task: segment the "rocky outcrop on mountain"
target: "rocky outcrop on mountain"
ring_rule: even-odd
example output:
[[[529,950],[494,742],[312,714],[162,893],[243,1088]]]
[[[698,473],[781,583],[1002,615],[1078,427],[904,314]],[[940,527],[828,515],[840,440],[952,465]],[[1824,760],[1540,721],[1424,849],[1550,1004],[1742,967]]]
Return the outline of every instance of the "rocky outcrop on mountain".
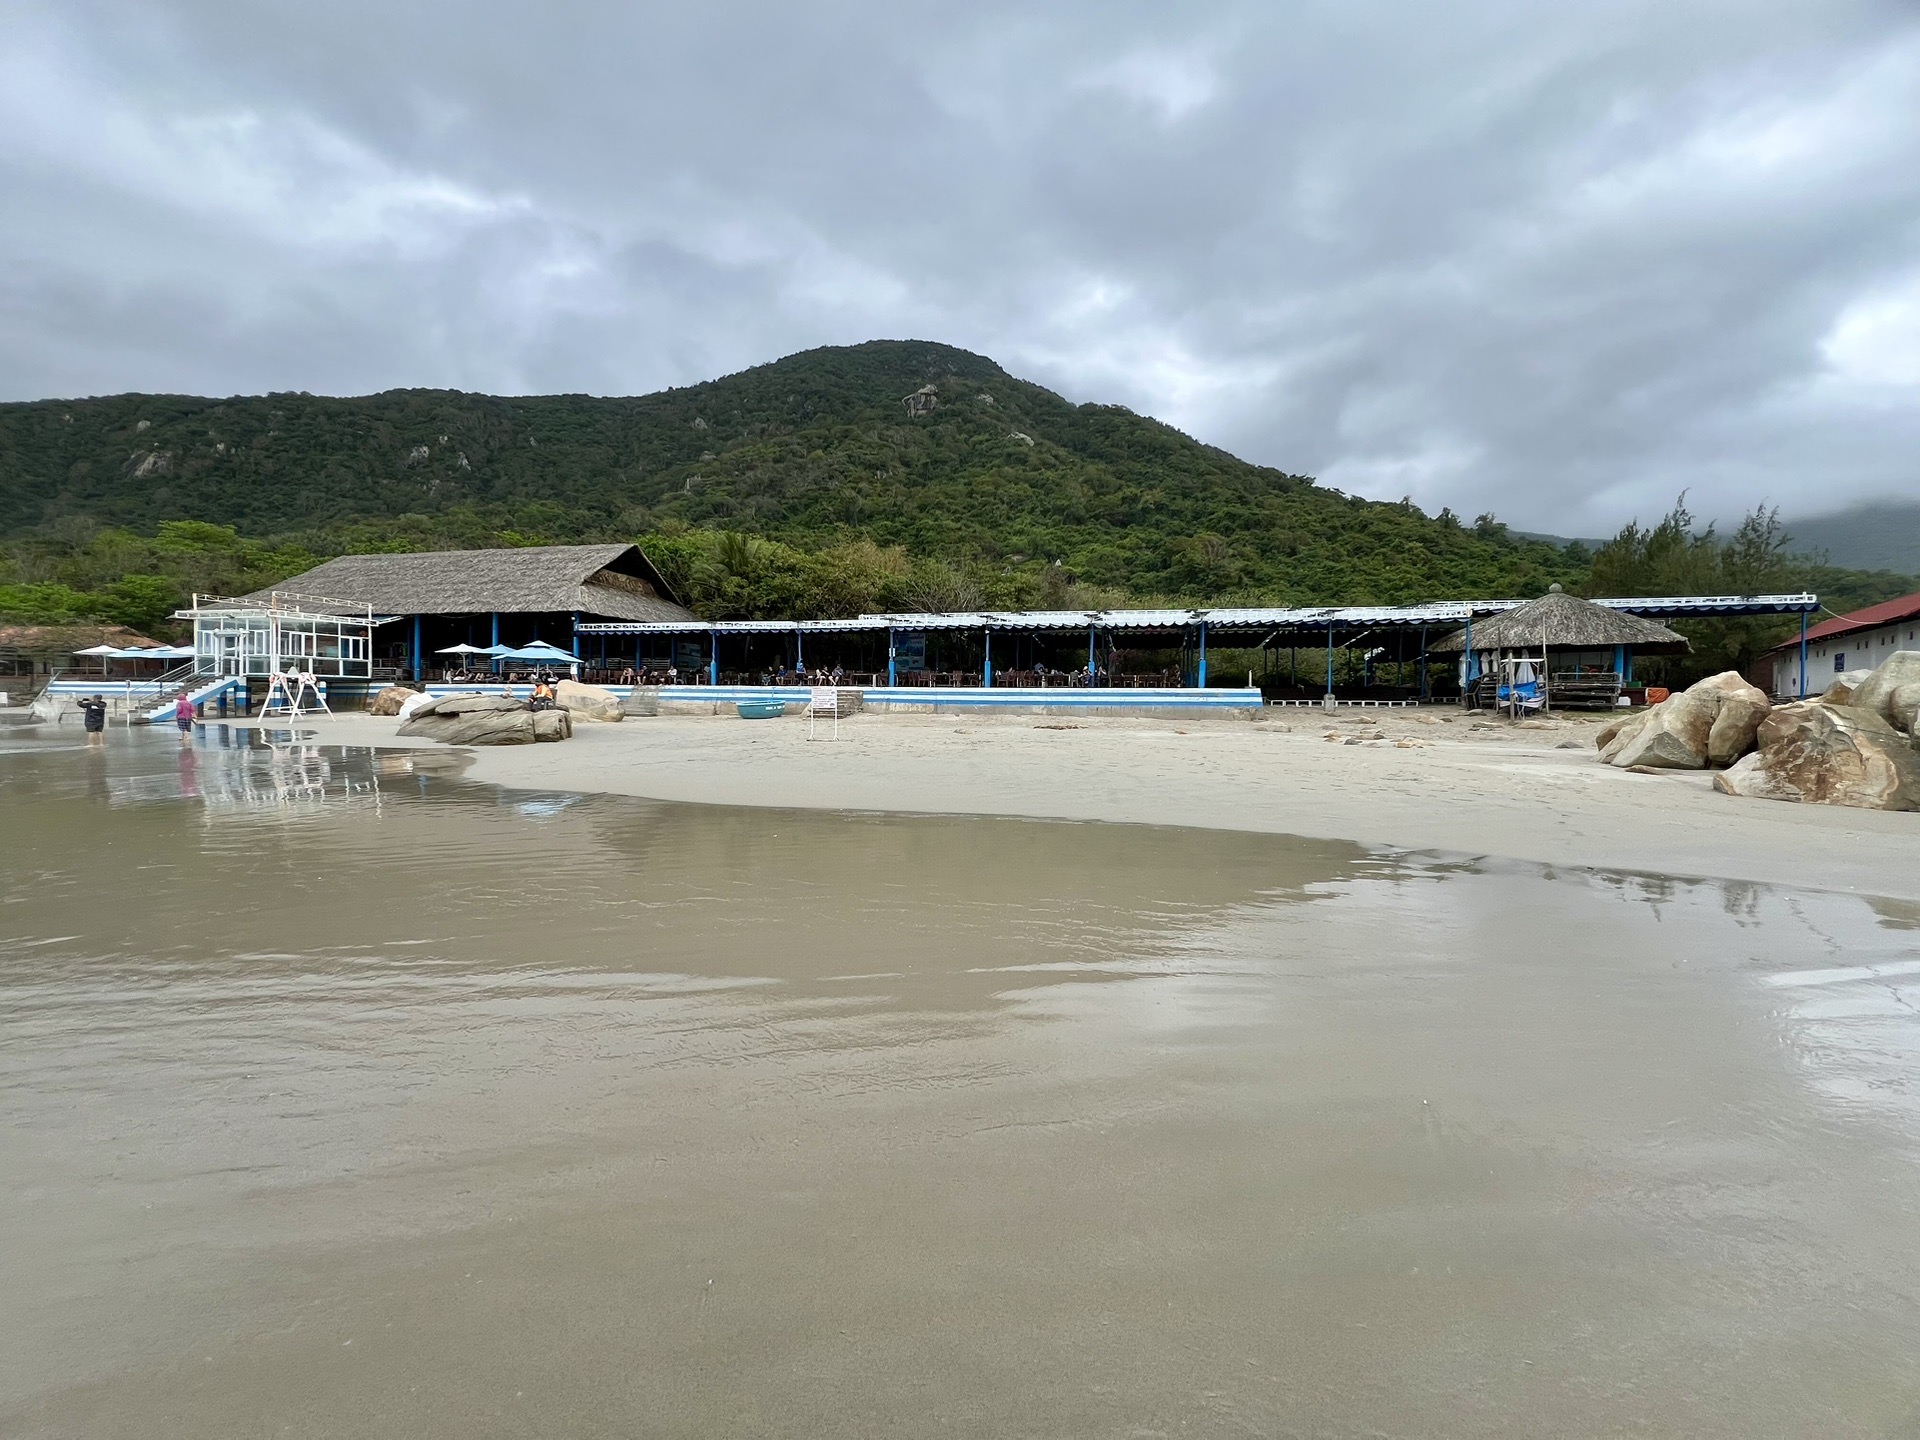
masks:
[[[1878,714],[1862,707],[1834,705],[1811,699],[1776,707],[1758,727],[1758,750],[1714,778],[1715,789],[1735,796],[1898,811],[1920,810],[1920,761],[1909,741]]]

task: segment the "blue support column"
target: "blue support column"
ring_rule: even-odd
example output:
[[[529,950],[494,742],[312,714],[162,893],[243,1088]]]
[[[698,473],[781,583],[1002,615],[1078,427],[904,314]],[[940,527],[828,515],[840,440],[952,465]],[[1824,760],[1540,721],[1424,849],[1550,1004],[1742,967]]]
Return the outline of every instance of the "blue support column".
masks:
[[[795,636],[796,670],[804,666],[803,639],[802,633],[796,627]]]
[[[572,612],[572,619],[573,630],[572,635],[572,652],[576,659],[579,659],[581,654],[580,639],[578,628],[580,621],[580,612]]]
[[[896,635],[893,627],[888,628],[887,684],[890,689],[896,685]]]
[[[494,646],[500,645],[500,618],[498,613],[494,612],[491,616],[491,630],[492,638],[490,643]],[[499,666],[499,661],[497,657],[490,657],[491,668],[497,673]]]
[[[413,618],[412,645],[412,659],[413,677],[416,681],[424,679],[424,657],[422,653],[422,632],[421,617],[417,615]]]
[[[984,633],[983,687],[991,688],[993,684],[993,677],[991,651],[991,630],[987,629]]]
[[[1463,706],[1466,700],[1466,689],[1472,682],[1475,677],[1476,661],[1472,645],[1471,614],[1466,621],[1463,657]]]
[[[1799,683],[1798,688],[1799,698],[1805,698],[1807,694],[1807,643],[1808,619],[1807,612],[1802,611],[1799,645]]]
[[[1088,660],[1087,664],[1088,682],[1091,686],[1094,677],[1096,656],[1095,649],[1096,642],[1095,637],[1095,627],[1089,626]]]
[[[1197,687],[1204,690],[1207,686],[1206,627],[1206,621],[1201,621],[1199,628],[1198,656],[1197,669]]]
[[[1615,672],[1624,684],[1628,673],[1624,645],[1615,645]]]
[[[710,642],[709,684],[716,687],[718,683],[717,650],[717,630],[709,630]]]
[[[1421,700],[1425,702],[1431,698],[1429,681],[1427,639],[1427,627],[1423,625],[1421,629],[1421,650],[1419,675]]]
[[[1326,686],[1325,695],[1332,696],[1334,689],[1334,629],[1333,622],[1329,620],[1327,632],[1326,671]]]

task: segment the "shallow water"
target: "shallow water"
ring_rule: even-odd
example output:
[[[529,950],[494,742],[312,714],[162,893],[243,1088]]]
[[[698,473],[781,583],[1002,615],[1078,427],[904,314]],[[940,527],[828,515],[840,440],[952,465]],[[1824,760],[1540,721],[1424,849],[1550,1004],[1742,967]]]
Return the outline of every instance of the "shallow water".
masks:
[[[1920,1434],[1920,951],[1911,907],[1841,896],[1371,853],[1341,844],[1137,827],[733,810],[499,791],[461,781],[454,756],[341,751],[212,728],[185,750],[169,734],[114,733],[104,751],[41,730],[0,736],[0,1426],[4,1436],[951,1435]]]

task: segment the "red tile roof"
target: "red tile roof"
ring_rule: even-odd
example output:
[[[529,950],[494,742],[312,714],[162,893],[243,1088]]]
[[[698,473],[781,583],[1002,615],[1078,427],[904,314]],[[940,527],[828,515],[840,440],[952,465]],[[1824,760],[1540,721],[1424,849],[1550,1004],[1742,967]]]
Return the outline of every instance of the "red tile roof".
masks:
[[[1806,638],[1813,641],[1889,624],[1920,615],[1920,592],[1870,606],[1823,622],[1810,628]],[[1796,637],[1777,648],[1797,647],[1800,639]]]

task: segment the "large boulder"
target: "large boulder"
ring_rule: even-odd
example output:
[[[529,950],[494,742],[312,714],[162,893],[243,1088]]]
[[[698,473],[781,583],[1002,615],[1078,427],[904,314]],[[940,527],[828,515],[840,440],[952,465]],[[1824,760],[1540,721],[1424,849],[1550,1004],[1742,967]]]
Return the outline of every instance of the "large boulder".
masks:
[[[562,680],[555,686],[555,702],[563,710],[570,713],[576,720],[603,722],[617,722],[623,718],[622,702],[610,692],[602,688],[570,680]]]
[[[1715,788],[1730,795],[1862,808],[1910,811],[1920,808],[1920,759],[1902,736],[1877,713],[1857,707],[1835,706],[1819,701],[1800,701],[1774,708],[1758,727],[1758,750],[1714,777]]]
[[[533,712],[535,742],[554,742],[571,738],[573,721],[571,713],[564,709],[547,709]]]
[[[1755,747],[1758,726],[1770,712],[1771,704],[1764,696],[1757,700],[1738,694],[1726,697],[1713,723],[1708,738],[1708,761],[1713,767],[1724,768],[1748,753]]]
[[[1853,692],[1871,676],[1871,670],[1856,669],[1844,672],[1833,679],[1818,698],[1831,705],[1851,705]]]
[[[1603,727],[1596,740],[1602,762],[1609,763],[1638,736],[1647,724],[1652,714],[1652,710],[1641,710],[1631,715]]]
[[[1610,746],[1606,762],[1620,768],[1669,769],[1699,769],[1706,768],[1711,729],[1719,707],[1704,697],[1685,692],[1672,696],[1650,710],[1644,722],[1623,745]]]
[[[1850,706],[1875,712],[1895,729],[1912,736],[1916,712],[1920,710],[1920,651],[1896,651],[1890,655],[1851,691]]]
[[[1700,769],[1708,767],[1715,749],[1713,738],[1715,724],[1730,703],[1740,708],[1722,731],[1720,747],[1731,758],[1752,743],[1752,733],[1747,724],[1768,708],[1767,696],[1734,671],[1711,676],[1653,706],[1636,728],[1623,727],[1602,752],[1602,760],[1619,768]]]
[[[1620,732],[1634,722],[1635,716],[1628,714],[1603,723],[1595,735],[1595,748],[1604,751]]]
[[[404,704],[422,693],[409,687],[399,686],[388,686],[375,695],[369,705],[369,712],[375,716],[389,717],[399,715]]]
[[[414,708],[398,729],[398,735],[427,738],[450,744],[469,745],[528,744],[537,740],[535,714],[529,703],[503,695],[465,694],[440,697]]]
[[[397,712],[398,717],[404,722],[420,709],[434,703],[434,698],[425,692],[420,692],[404,699]]]

